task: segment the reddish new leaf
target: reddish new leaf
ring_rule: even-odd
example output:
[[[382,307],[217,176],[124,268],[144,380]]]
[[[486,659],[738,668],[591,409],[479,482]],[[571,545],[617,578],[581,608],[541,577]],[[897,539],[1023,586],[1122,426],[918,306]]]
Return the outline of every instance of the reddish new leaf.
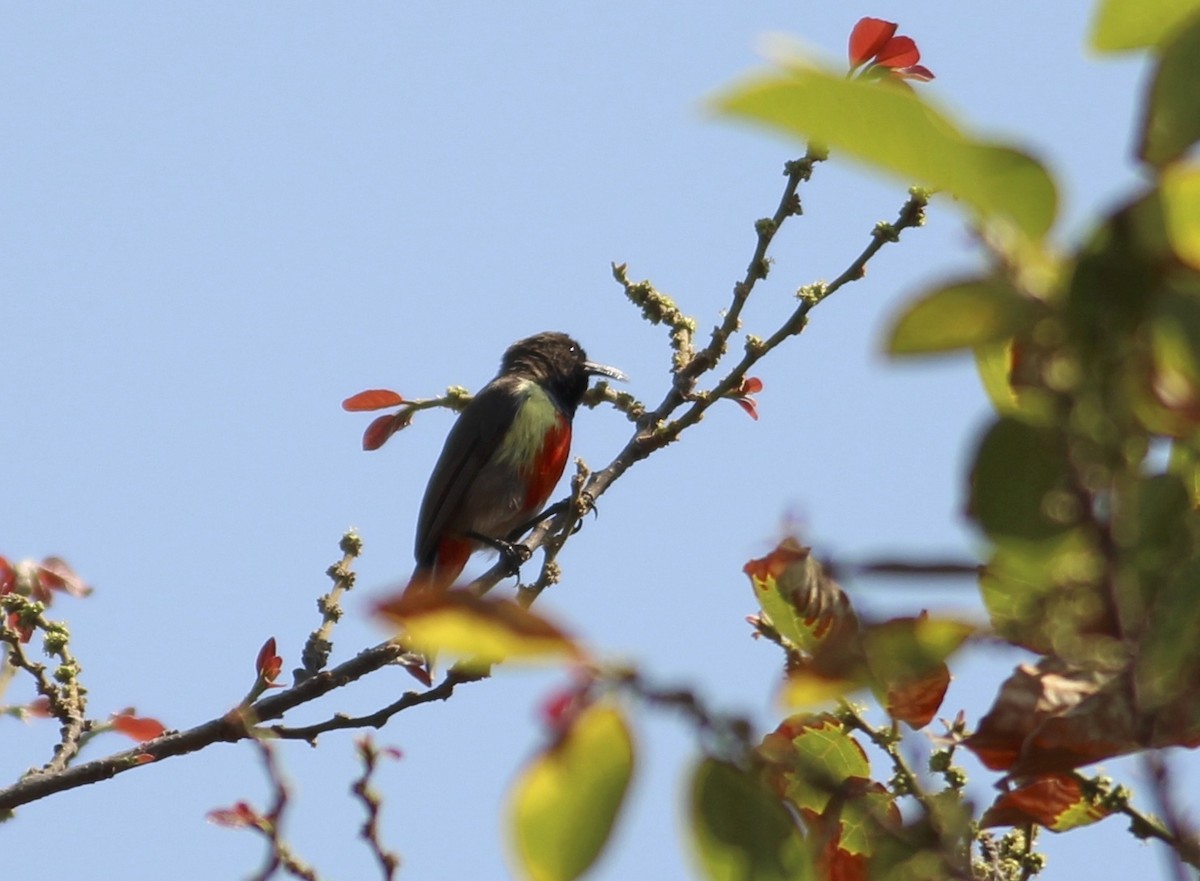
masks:
[[[206,816],[209,822],[228,828],[239,828],[256,827],[266,822],[246,801],[239,801],[232,808],[215,809],[208,812]]]
[[[132,707],[114,715],[111,721],[111,725],[113,729],[139,742],[152,740],[160,736],[166,731],[166,727],[156,719],[135,716]]]
[[[349,412],[357,412],[378,410],[399,405],[404,403],[404,398],[395,391],[384,389],[371,389],[356,394],[344,400],[342,404],[343,409]]]
[[[266,683],[273,683],[281,671],[283,660],[276,653],[276,643],[275,638],[271,637],[262,646],[256,660],[256,671],[259,677]]]
[[[370,451],[380,448],[392,435],[406,427],[411,422],[412,414],[412,409],[406,409],[398,413],[382,415],[373,420],[364,433],[362,445],[364,450]]]
[[[45,591],[58,590],[80,598],[87,596],[92,592],[92,588],[84,582],[66,561],[56,556],[51,556],[45,558],[38,567],[37,574],[39,584]],[[48,600],[48,594],[44,599]]]
[[[889,68],[906,68],[917,63],[921,56],[914,41],[906,36],[896,36],[889,40],[876,55],[876,63]]]

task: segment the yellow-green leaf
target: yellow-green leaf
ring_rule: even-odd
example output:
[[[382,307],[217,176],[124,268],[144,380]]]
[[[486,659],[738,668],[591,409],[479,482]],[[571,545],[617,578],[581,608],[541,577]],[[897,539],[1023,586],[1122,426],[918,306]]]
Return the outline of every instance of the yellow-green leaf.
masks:
[[[1200,9],[1200,0],[1103,0],[1098,5],[1091,35],[1091,47],[1102,52],[1119,52],[1156,46],[1169,37],[1175,29]]]
[[[611,706],[597,705],[581,713],[562,738],[535,757],[517,779],[509,804],[510,825],[516,859],[521,873],[532,881],[570,881],[582,875],[596,860],[608,840],[627,790],[634,764],[633,742],[622,715]]]
[[[790,717],[764,738],[761,750],[770,763],[776,787],[798,809],[818,814],[823,813],[833,793],[838,792],[846,781],[852,778],[865,779],[870,778],[870,764],[864,749],[846,730],[844,725],[830,714],[799,714]]]
[[[978,140],[967,135],[945,114],[912,91],[884,82],[857,80],[799,64],[746,79],[717,96],[713,102],[717,110],[804,140],[811,140],[843,152],[909,184],[914,183],[950,193],[965,202],[984,218],[1009,220],[1032,239],[1041,239],[1054,223],[1057,199],[1054,183],[1043,166],[1029,156],[1010,147]]]
[[[1190,164],[1169,168],[1164,172],[1161,184],[1161,201],[1169,242],[1176,255],[1193,268],[1200,269],[1200,165]]]
[[[509,600],[486,600],[467,590],[412,592],[379,603],[375,613],[385,620],[402,626],[405,642],[417,651],[431,655],[442,653],[484,666],[503,661],[550,661],[582,658],[583,651],[565,632],[545,618]]]
[[[972,348],[1005,340],[1025,328],[1034,314],[1032,302],[1022,296],[1005,280],[993,277],[961,279],[936,288],[908,304],[893,326],[888,338],[887,349],[891,355],[905,355],[939,353]]]
[[[795,823],[778,799],[758,777],[733,765],[713,759],[704,759],[695,769],[691,785],[690,830],[694,848],[704,877],[713,881],[802,881],[816,877]]]

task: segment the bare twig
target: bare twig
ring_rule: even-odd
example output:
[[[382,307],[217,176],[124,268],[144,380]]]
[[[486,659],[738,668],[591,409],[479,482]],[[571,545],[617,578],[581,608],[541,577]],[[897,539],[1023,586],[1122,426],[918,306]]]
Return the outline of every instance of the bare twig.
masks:
[[[295,685],[316,674],[326,666],[332,649],[331,635],[333,627],[343,614],[340,602],[343,595],[354,587],[355,574],[351,568],[355,559],[362,553],[362,541],[358,534],[351,529],[343,535],[340,545],[343,555],[340,561],[329,568],[327,573],[334,583],[333,589],[318,600],[318,608],[322,615],[322,624],[309,635],[302,653],[302,667],[292,671]]]
[[[365,734],[356,741],[357,750],[363,765],[363,773],[351,784],[351,792],[363,803],[367,816],[359,832],[379,864],[384,881],[392,881],[400,861],[399,856],[382,845],[379,835],[379,818],[381,807],[381,799],[371,785],[371,781],[383,751],[376,747],[371,738]]]

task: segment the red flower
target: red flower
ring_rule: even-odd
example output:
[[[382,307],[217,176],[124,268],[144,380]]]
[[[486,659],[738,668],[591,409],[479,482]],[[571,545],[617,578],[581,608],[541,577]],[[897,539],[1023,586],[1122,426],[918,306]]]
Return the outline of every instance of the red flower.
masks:
[[[871,78],[888,77],[926,81],[933,79],[934,75],[929,69],[917,63],[920,59],[920,52],[913,40],[906,36],[896,36],[897,24],[879,19],[864,17],[858,21],[851,33],[849,41],[849,58],[851,75],[862,67],[862,76]]]

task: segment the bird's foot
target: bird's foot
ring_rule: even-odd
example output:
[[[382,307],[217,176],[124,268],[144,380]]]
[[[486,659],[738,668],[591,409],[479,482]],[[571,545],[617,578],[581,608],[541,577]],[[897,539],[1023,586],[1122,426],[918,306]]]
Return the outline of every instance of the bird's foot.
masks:
[[[524,545],[513,541],[498,539],[476,533],[469,533],[470,537],[479,541],[496,550],[504,561],[507,574],[511,576],[519,576],[520,567],[532,557],[532,551]]]

